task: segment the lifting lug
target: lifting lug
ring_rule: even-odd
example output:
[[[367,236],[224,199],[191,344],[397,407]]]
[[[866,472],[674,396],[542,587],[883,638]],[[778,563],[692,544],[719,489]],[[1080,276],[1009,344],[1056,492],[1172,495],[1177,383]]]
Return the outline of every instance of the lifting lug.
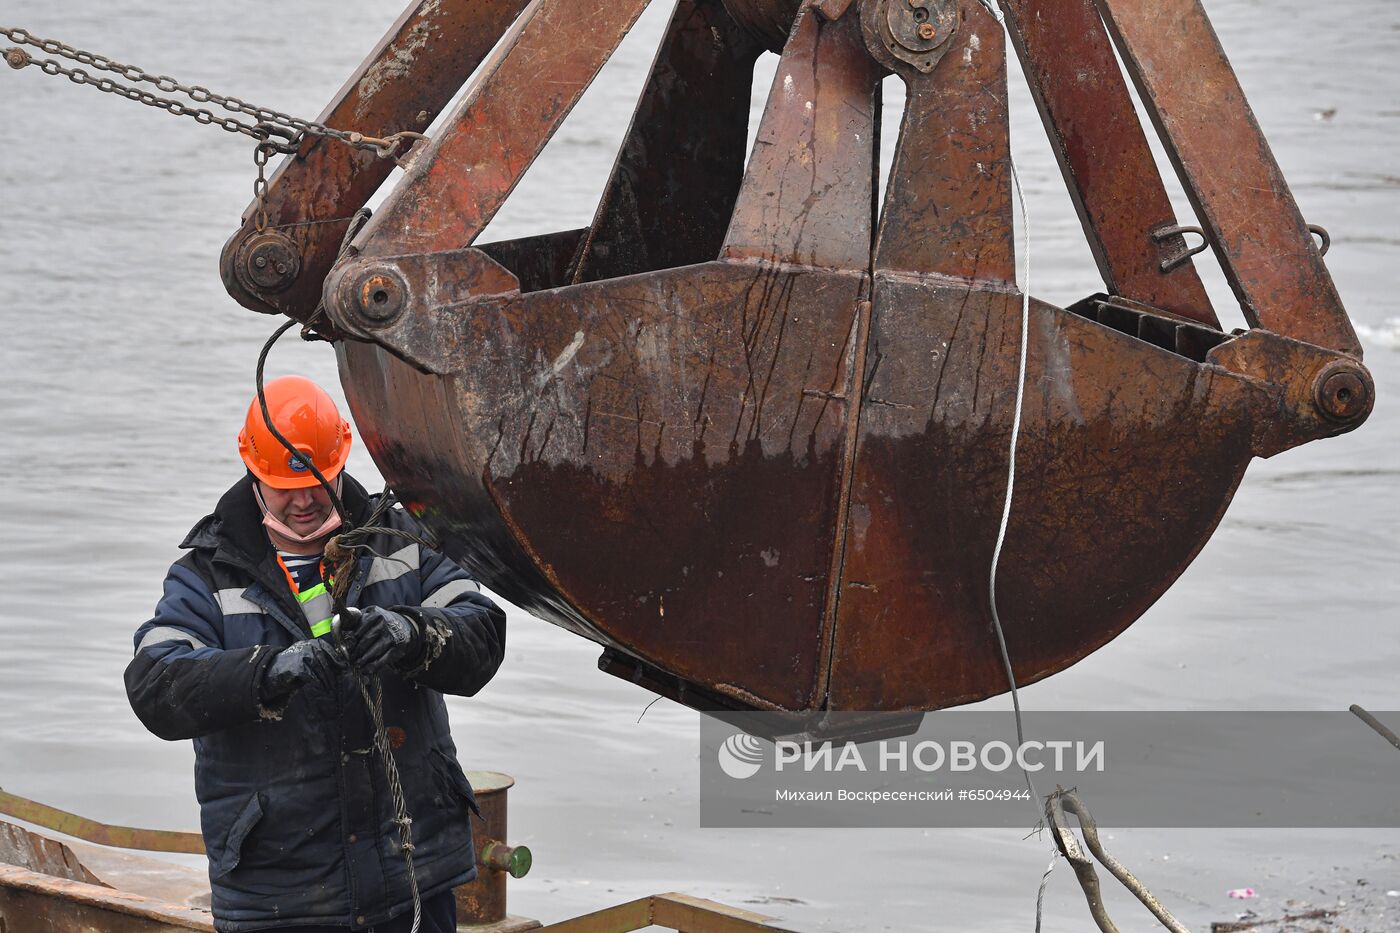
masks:
[[[1203,229],[1197,226],[1167,225],[1152,230],[1150,235],[1154,241],[1160,244],[1171,244],[1176,248],[1162,260],[1159,267],[1162,274],[1170,273],[1184,264],[1192,257],[1206,250],[1209,242]],[[1187,245],[1183,236],[1188,233],[1202,237],[1202,242],[1193,247]]]
[[[1331,242],[1330,234],[1323,226],[1315,224],[1308,224],[1308,231],[1319,238],[1319,250],[1322,256],[1326,256],[1330,248]]]

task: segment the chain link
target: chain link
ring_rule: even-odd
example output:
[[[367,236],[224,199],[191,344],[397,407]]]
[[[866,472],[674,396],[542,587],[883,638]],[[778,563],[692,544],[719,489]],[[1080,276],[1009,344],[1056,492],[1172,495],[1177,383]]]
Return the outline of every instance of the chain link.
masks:
[[[267,183],[265,171],[269,156],[268,148],[261,144],[254,149],[254,162],[256,166],[256,177],[253,188],[257,206],[256,221],[256,232],[260,234],[264,232],[268,225],[268,217],[266,207]]]
[[[66,68],[61,63],[51,59],[38,59],[21,52],[27,64],[37,65],[45,74],[66,77],[75,84],[92,86],[105,93],[109,93],[181,116],[188,116],[201,124],[218,126],[228,132],[246,135],[261,142],[267,141],[269,135],[267,131],[234,118],[221,116],[205,108],[190,107],[179,101],[160,97],[152,93],[120,83],[110,78],[97,78],[80,68]],[[10,53],[16,50],[7,51],[7,59],[14,60]]]
[[[296,151],[305,135],[334,139],[356,148],[371,151],[383,158],[393,158],[404,141],[426,138],[422,133],[404,131],[380,138],[337,129],[272,109],[254,105],[236,97],[219,94],[201,85],[186,85],[167,75],[156,75],[134,66],[51,39],[40,38],[21,28],[0,26],[0,35],[13,42],[30,46],[88,67],[119,76],[127,81],[150,84],[163,94],[182,94],[197,104],[211,103],[229,112],[255,118],[255,123],[218,115],[208,108],[195,107],[107,77],[95,77],[82,68],[69,68],[52,59],[39,59],[18,48],[7,49],[4,56],[11,67],[19,69],[35,63],[46,74],[67,77],[76,84],[87,85],[180,116],[188,116],[203,124],[216,125],[229,132],[243,134],[265,143],[275,134],[288,142],[274,144],[274,151],[287,153]]]

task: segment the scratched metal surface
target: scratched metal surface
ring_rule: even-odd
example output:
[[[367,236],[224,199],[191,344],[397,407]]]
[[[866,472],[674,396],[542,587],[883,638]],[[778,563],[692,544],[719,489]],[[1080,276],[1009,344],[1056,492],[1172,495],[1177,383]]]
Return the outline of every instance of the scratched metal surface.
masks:
[[[0,346],[0,515],[0,786],[109,821],[180,829],[196,825],[187,743],[165,744],[144,733],[127,708],[119,680],[134,629],[152,607],[176,541],[238,472],[232,440],[251,388],[252,357],[273,323],[233,304],[218,281],[217,253],[250,196],[251,149],[232,137],[37,74],[0,74],[0,122],[13,139],[0,158],[0,268],[7,339]],[[1393,221],[1400,207],[1400,77],[1389,64],[1400,51],[1400,11],[1373,0],[1326,5],[1217,0],[1208,7],[1307,220],[1330,227],[1335,243],[1327,262],[1361,335],[1380,395],[1375,415],[1359,432],[1253,465],[1216,537],[1172,591],[1123,636],[1067,672],[1026,690],[1030,708],[1328,708],[1395,705],[1397,578],[1400,328],[1392,302],[1400,243]],[[513,887],[513,911],[552,920],[653,891],[676,889],[753,907],[805,929],[1027,929],[1047,845],[1011,832],[702,832],[695,827],[695,714],[662,700],[636,722],[650,695],[595,671],[593,644],[516,614],[505,670],[477,700],[451,704],[466,764],[515,774],[512,834],[536,850],[536,869]],[[175,2],[6,0],[0,19],[302,115],[314,116],[398,12],[394,3],[258,2],[204,9],[193,19]],[[1381,833],[1121,831],[1110,845],[1196,928],[1236,913],[1224,890],[1250,884],[1264,896],[1248,905],[1267,916],[1288,897],[1361,896],[1376,930],[1394,927],[1400,845]],[[657,5],[644,20],[483,239],[577,228],[589,221],[668,12]],[[1013,142],[1031,202],[1035,293],[1063,305],[1098,288],[1093,263],[1023,86],[1012,69]],[[1081,930],[1087,919],[1073,883],[1057,874],[1047,903],[1048,930]],[[286,345],[271,365],[334,382],[334,359],[323,347]],[[1204,279],[1227,327],[1241,323],[1223,278],[1207,267]],[[361,448],[351,469],[373,479]]]

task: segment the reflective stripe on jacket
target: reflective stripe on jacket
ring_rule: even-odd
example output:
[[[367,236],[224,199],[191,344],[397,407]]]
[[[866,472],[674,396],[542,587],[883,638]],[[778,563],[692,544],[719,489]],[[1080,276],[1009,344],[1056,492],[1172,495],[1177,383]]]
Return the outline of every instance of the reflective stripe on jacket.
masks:
[[[409,885],[381,767],[374,753],[371,721],[353,681],[346,675],[331,690],[312,684],[295,693],[278,719],[260,706],[256,690],[276,651],[311,635],[306,617],[282,573],[262,526],[248,477],[224,494],[214,513],[197,524],[182,546],[188,550],[170,569],[155,615],[135,632],[136,653],[126,672],[127,694],[138,717],[154,734],[169,740],[194,738],[197,791],[209,864],[216,929],[230,933],[273,927],[319,924],[363,929],[412,909]],[[416,674],[383,676],[385,722],[390,732],[413,826],[415,870],[425,898],[476,877],[470,815],[477,807],[451,738],[443,693],[472,696],[491,679],[504,657],[505,615],[458,566],[443,555],[398,537],[380,536],[370,543],[377,556],[363,556],[349,605],[408,609],[447,637],[440,654]],[[347,476],[342,495],[352,515],[364,517],[374,505],[361,486]],[[390,509],[384,522],[405,530],[418,528],[404,512]]]

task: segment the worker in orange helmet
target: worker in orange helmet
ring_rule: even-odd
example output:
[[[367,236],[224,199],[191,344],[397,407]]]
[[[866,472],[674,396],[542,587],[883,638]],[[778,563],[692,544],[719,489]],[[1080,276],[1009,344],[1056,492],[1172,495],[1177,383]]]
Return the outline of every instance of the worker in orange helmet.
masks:
[[[138,628],[125,680],[130,703],[141,721],[161,739],[194,739],[197,794],[208,858],[216,930],[233,933],[278,927],[305,933],[351,930],[408,931],[412,925],[414,881],[421,894],[422,933],[455,932],[454,888],[476,877],[470,814],[479,812],[450,734],[443,694],[474,695],[493,677],[504,656],[505,616],[460,566],[418,541],[423,531],[402,509],[387,508],[362,553],[340,607],[324,556],[325,545],[344,524],[363,525],[379,501],[345,472],[352,436],[329,394],[306,378],[290,376],[268,382],[264,391],[271,427],[254,397],[237,442],[247,472],[183,541],[186,553],[171,567],[154,617]],[[412,830],[412,877],[403,853],[384,766],[373,752],[376,728],[351,675],[351,667],[380,679],[384,713]],[[341,645],[331,635],[339,607]]]

